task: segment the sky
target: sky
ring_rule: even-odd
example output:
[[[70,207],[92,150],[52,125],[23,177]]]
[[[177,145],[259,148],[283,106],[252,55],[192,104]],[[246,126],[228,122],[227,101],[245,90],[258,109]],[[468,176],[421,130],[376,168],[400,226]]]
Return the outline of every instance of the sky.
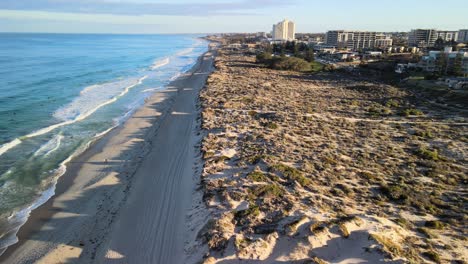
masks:
[[[0,32],[95,33],[216,33],[239,32],[270,32],[273,24],[287,18],[295,22],[297,32],[323,32],[336,29],[385,31],[408,31],[413,28],[434,28],[446,30],[468,29],[468,0],[410,0],[392,0],[388,1],[362,0],[205,0],[0,0]]]

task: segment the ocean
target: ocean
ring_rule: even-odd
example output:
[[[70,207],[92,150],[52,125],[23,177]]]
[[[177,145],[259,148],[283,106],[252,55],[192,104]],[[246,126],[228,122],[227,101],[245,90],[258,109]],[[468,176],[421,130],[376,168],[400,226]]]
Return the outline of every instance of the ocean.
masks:
[[[54,188],[57,180],[66,170],[66,163],[74,156],[84,151],[95,138],[101,136],[120,124],[151,95],[158,90],[164,89],[166,85],[193,66],[199,56],[207,50],[207,42],[194,35],[99,35],[65,34],[20,34],[0,33],[0,236],[0,255],[7,246],[17,242],[16,234],[20,226],[24,224],[31,211],[49,199],[54,193]]]

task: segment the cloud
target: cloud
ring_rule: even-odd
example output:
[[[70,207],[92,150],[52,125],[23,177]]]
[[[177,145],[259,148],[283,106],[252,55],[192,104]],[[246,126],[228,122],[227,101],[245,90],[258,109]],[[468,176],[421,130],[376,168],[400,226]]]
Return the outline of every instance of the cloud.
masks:
[[[209,3],[203,2],[196,3],[192,2],[182,3],[157,2],[133,2],[117,0],[0,0],[0,9],[9,10],[34,11],[62,12],[90,14],[137,15],[159,15],[182,16],[203,16],[226,15],[248,15],[263,9],[274,7],[291,5],[295,2],[291,0],[242,0],[226,2],[217,2]]]

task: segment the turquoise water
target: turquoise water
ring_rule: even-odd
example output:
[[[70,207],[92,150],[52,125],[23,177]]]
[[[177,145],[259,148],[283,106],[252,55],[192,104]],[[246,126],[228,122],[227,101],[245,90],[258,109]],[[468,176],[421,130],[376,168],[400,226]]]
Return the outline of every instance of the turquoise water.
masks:
[[[73,155],[85,149],[89,142],[122,122],[156,90],[161,89],[180,74],[188,70],[195,64],[198,57],[207,50],[207,43],[194,35],[78,35],[56,34],[14,34],[0,33],[0,237],[0,250],[16,241],[16,231],[27,218],[30,211],[48,199],[53,193],[56,180],[66,169],[66,161]]]

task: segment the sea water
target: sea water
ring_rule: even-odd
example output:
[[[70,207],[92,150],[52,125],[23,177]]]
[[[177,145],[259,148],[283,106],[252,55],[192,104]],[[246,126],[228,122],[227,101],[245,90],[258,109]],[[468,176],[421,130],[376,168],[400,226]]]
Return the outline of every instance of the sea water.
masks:
[[[19,228],[27,219],[31,210],[48,200],[53,194],[56,181],[66,171],[66,164],[72,156],[84,150],[92,140],[123,122],[133,111],[144,103],[144,99],[156,91],[162,89],[171,81],[194,65],[201,54],[207,50],[207,43],[196,35],[101,35],[55,34],[18,34],[0,33],[0,254],[10,245],[17,241],[16,234]]]

